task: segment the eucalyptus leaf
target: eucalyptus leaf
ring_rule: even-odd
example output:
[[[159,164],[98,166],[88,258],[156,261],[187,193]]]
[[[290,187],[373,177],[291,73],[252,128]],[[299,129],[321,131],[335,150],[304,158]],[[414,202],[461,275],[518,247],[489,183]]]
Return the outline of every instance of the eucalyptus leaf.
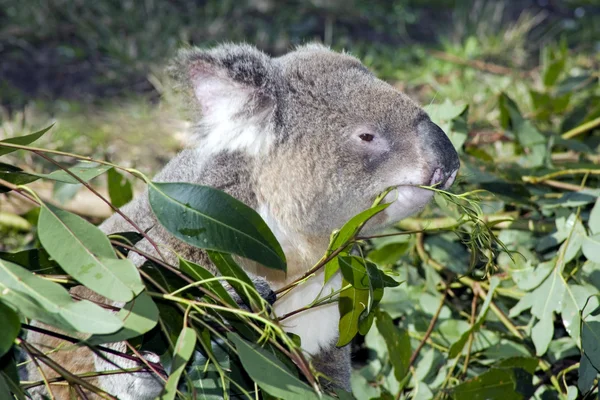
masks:
[[[179,261],[179,266],[180,270],[192,278],[197,282],[215,278],[215,276],[207,270],[199,265],[187,260],[180,258]],[[215,280],[201,285],[215,294],[222,300],[232,306],[237,307],[237,304],[220,282]],[[239,270],[231,271],[232,275],[224,275],[227,276],[235,276],[236,273],[240,274]],[[224,269],[229,266],[218,263],[225,272],[229,271]],[[247,282],[246,277],[242,275],[241,279]],[[218,257],[220,255],[213,254],[213,258]]]
[[[245,369],[252,379],[261,389],[273,396],[279,398],[292,400],[315,399],[333,399],[329,396],[325,395],[319,396],[307,385],[294,376],[280,360],[273,354],[255,344],[250,343],[244,340],[238,335],[234,333],[228,333],[227,336],[235,345],[241,362]]]
[[[369,289],[357,289],[352,286],[341,292],[338,301],[338,305],[340,313],[339,330],[339,336],[337,344],[338,347],[344,346],[350,342],[358,332],[358,328],[359,318],[366,308],[369,300]],[[344,287],[350,283],[343,278],[342,287]]]
[[[5,139],[0,141],[0,156],[9,154],[19,149],[7,147],[2,146],[2,143],[21,145],[28,145],[43,136],[46,132],[52,128],[54,124],[53,124],[45,128],[31,134],[22,136]]]
[[[131,201],[133,197],[133,190],[131,182],[120,172],[113,168],[108,170],[107,177],[108,191],[111,202],[115,207],[119,208]]]
[[[582,394],[585,394],[590,391],[593,387],[594,381],[598,375],[598,372],[593,366],[585,354],[582,354],[580,360],[580,365],[578,371],[578,378],[577,385]]]
[[[175,399],[177,392],[177,387],[178,383],[187,363],[193,354],[197,338],[194,328],[184,327],[180,334],[176,343],[173,355],[173,360],[170,374],[164,389],[159,398],[161,400],[171,400]]]
[[[515,369],[493,368],[476,377],[468,380],[454,387],[450,391],[452,398],[459,400],[470,399],[490,399],[521,400],[526,396],[532,394],[531,375],[521,369]]]
[[[131,300],[144,289],[139,273],[133,263],[129,260],[118,259],[107,237],[98,228],[76,215],[47,204],[42,204],[41,210],[38,222],[38,236],[44,248],[57,263],[74,278],[99,294],[115,301],[127,302]]]
[[[387,347],[390,361],[394,368],[394,374],[398,382],[401,382],[407,374],[409,369],[409,363],[412,352],[409,335],[406,330],[398,328],[388,314],[378,309],[375,311],[376,317],[376,323],[378,330],[385,340]]]
[[[95,335],[87,340],[87,344],[94,345],[108,343],[112,343],[130,339],[144,334],[153,329],[158,324],[159,311],[151,297],[144,291],[138,295],[128,303],[117,313],[117,317],[123,321],[123,327],[119,330],[111,334],[105,335]]]
[[[10,307],[0,302],[0,325],[2,328],[2,335],[0,335],[0,357],[4,356],[12,347],[14,339],[17,337],[21,326],[19,317],[15,311]]]
[[[599,196],[594,205],[590,213],[590,215],[588,221],[588,226],[590,231],[594,234],[600,234],[600,196]]]
[[[585,237],[581,244],[581,248],[583,253],[587,259],[591,261],[596,263],[600,263],[600,233],[598,233],[593,236],[589,237]]]
[[[28,318],[35,319],[53,326],[69,331],[97,334],[105,334],[112,333],[123,327],[122,321],[110,312],[86,300],[75,302],[64,288],[58,284],[44,279],[34,275],[25,269],[13,263],[0,259],[0,301],[8,303]]]
[[[223,276],[235,278],[234,280],[230,280],[229,283],[244,302],[248,305],[260,308],[260,296],[257,292],[252,281],[245,272],[233,259],[229,254],[217,252],[208,251],[209,258]],[[239,282],[240,281],[244,282],[246,285]]]
[[[286,265],[284,253],[272,232],[257,212],[231,196],[212,187],[185,183],[150,183],[148,188],[150,205],[159,222],[174,236],[187,243],[203,249],[238,255],[258,262],[267,267],[285,271]]]
[[[110,166],[92,163],[81,163],[78,165],[67,169],[71,174],[61,169],[55,171],[48,174],[32,173],[26,173],[38,178],[71,184],[78,184],[81,182],[71,175],[72,174],[86,182],[104,173],[113,167]]]

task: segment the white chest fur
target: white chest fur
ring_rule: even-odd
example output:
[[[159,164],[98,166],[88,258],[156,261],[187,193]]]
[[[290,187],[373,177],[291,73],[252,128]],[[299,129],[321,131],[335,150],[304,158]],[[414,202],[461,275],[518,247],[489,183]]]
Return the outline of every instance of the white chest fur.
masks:
[[[258,210],[261,216],[269,226],[281,245],[287,258],[288,268],[288,274],[276,273],[271,270],[259,267],[250,272],[266,277],[274,291],[293,281],[309,270],[326,251],[329,237],[308,239],[302,236],[284,229],[269,212],[268,207],[262,205]],[[287,331],[300,336],[303,349],[312,355],[318,354],[321,348],[331,347],[336,342],[338,335],[338,326],[340,318],[337,301],[300,312],[281,321],[283,328]],[[274,305],[275,312],[278,317],[282,317],[289,313],[310,305],[320,298],[327,296],[341,287],[341,277],[337,274],[323,288],[324,272],[321,270],[305,282],[295,287],[279,299]]]
[[[301,338],[302,348],[311,355],[316,355],[321,350],[335,345],[338,335],[338,325],[340,317],[337,301],[303,311],[281,321],[282,327],[288,332],[296,334]],[[323,272],[321,271],[304,283],[296,287],[276,302],[274,306],[276,315],[280,317],[309,305],[319,298],[323,298],[341,287],[341,278],[339,274],[335,276],[323,287]]]

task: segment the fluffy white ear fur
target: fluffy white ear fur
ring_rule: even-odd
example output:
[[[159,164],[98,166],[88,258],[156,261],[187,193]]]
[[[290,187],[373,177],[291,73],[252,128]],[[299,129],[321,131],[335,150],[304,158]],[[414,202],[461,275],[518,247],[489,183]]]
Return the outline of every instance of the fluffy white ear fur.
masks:
[[[190,75],[194,93],[200,104],[203,116],[201,121],[202,137],[201,145],[203,150],[213,154],[225,151],[243,151],[251,155],[256,155],[268,151],[274,140],[274,134],[268,121],[273,109],[267,106],[260,109],[253,104],[257,95],[258,89],[235,81],[228,77],[225,71],[215,70],[208,65],[200,61],[191,68]]]

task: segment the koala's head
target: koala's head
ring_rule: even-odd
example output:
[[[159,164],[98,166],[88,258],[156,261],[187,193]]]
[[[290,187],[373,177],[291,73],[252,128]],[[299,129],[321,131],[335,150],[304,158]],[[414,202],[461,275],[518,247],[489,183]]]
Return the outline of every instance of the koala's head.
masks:
[[[327,235],[357,213],[369,207],[377,195],[389,187],[398,187],[388,197],[395,202],[375,220],[374,228],[396,222],[420,210],[431,198],[433,192],[415,187],[419,185],[434,185],[446,189],[453,183],[459,166],[458,156],[447,136],[418,105],[393,87],[377,78],[358,60],[350,55],[337,53],[318,45],[305,46],[278,58],[272,58],[249,45],[223,45],[210,50],[193,49],[182,52],[171,69],[180,84],[194,95],[200,117],[198,122],[199,146],[213,153],[240,151],[251,157],[254,183],[259,202],[287,229],[309,235]]]

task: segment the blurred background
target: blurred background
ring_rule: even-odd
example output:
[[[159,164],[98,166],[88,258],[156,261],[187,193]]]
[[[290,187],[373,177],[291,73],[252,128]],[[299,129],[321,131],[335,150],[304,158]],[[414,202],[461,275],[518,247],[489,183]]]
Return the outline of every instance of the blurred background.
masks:
[[[527,117],[534,117],[562,131],[600,115],[596,88],[579,101],[566,101],[561,96],[571,89],[596,87],[600,60],[600,0],[398,0],[394,1],[352,0],[143,0],[0,0],[0,139],[29,133],[55,123],[53,129],[37,145],[102,158],[152,174],[186,144],[186,125],[174,110],[176,102],[171,96],[163,72],[164,65],[179,47],[187,45],[209,46],[226,41],[248,41],[274,56],[284,53],[296,45],[315,40],[339,50],[346,49],[363,60],[375,72],[423,104],[469,105],[469,135],[487,133],[490,141],[500,128],[498,94],[505,91],[514,99]],[[22,168],[46,173],[52,166],[21,152],[15,153]],[[73,184],[68,188],[47,188],[64,203],[76,194]],[[104,217],[110,210],[95,204],[78,212],[91,216]],[[551,113],[574,114],[557,122]],[[568,77],[569,88],[556,89]]]

